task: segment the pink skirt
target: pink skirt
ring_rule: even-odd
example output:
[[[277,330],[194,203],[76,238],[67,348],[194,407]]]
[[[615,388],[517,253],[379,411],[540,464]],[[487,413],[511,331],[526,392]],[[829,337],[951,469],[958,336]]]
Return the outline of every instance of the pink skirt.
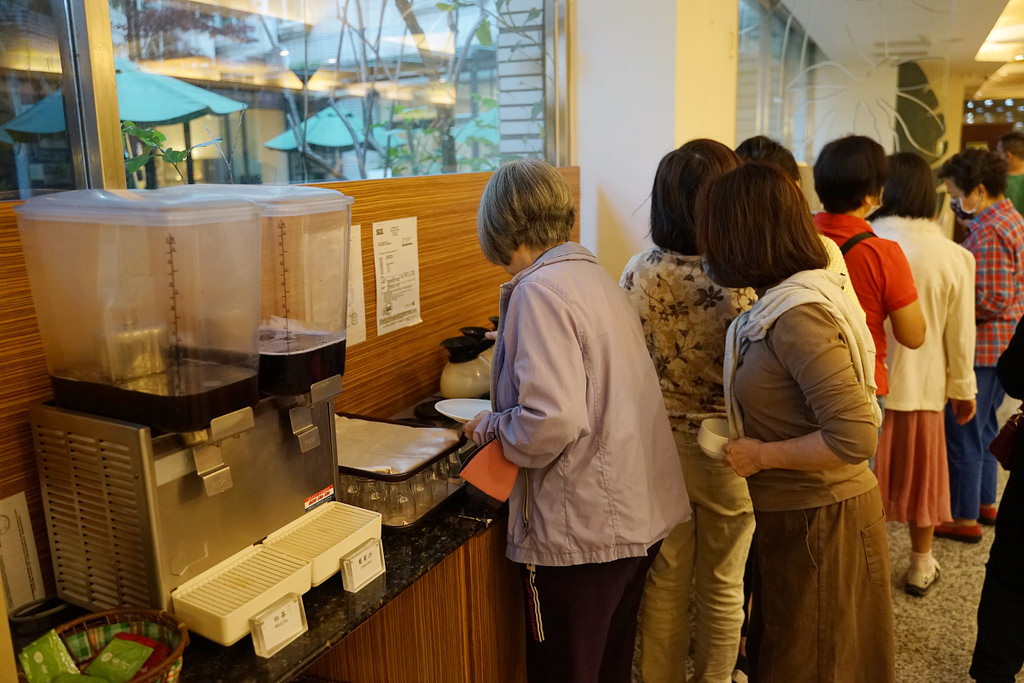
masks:
[[[938,411],[906,411],[886,410],[876,457],[875,473],[878,480],[885,512],[890,521],[911,522],[918,526],[924,527],[952,521],[948,468],[943,413]]]

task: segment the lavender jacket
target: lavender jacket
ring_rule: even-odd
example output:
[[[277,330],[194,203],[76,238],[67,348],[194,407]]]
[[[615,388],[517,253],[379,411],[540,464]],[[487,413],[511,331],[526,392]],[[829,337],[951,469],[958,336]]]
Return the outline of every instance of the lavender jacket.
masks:
[[[617,285],[586,248],[568,241],[549,250],[500,289],[500,332],[493,356],[491,399],[495,408],[477,426],[473,439],[480,444],[496,436],[501,440],[505,456],[521,468],[510,498],[507,557],[516,562],[555,566],[605,562],[644,555],[650,546],[690,517],[690,507],[675,446],[656,373],[646,348],[637,314]]]

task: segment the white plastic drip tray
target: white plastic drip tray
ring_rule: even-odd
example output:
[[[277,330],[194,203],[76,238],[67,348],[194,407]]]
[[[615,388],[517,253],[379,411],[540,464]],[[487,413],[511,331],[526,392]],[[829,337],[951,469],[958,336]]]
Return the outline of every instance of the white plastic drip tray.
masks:
[[[311,584],[317,586],[340,570],[340,560],[358,548],[369,539],[380,538],[382,517],[380,513],[333,501],[321,505],[266,538],[263,545],[311,564]]]
[[[172,591],[173,611],[192,630],[224,646],[230,646],[248,634],[250,618],[289,593],[303,594],[309,590],[311,575],[310,562],[265,546],[251,546],[185,583]]]

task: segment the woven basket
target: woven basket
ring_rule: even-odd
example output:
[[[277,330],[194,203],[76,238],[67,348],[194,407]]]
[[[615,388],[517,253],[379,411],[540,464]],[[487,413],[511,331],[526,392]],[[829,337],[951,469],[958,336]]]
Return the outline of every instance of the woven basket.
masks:
[[[172,649],[171,653],[161,664],[145,674],[132,679],[132,683],[177,683],[181,672],[183,652],[189,641],[187,626],[164,611],[125,608],[93,613],[56,627],[55,631],[67,647],[74,660],[81,668],[103,649],[115,634],[124,632],[144,636],[160,642]]]

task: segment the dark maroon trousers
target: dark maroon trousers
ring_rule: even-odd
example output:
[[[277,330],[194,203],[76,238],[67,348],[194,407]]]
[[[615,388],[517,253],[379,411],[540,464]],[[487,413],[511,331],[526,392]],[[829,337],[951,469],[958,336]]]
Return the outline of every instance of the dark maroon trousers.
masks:
[[[638,616],[646,575],[661,545],[660,541],[651,546],[646,557],[626,558],[610,562],[562,567],[520,565],[526,610],[526,639],[527,675],[529,683],[629,683]]]

